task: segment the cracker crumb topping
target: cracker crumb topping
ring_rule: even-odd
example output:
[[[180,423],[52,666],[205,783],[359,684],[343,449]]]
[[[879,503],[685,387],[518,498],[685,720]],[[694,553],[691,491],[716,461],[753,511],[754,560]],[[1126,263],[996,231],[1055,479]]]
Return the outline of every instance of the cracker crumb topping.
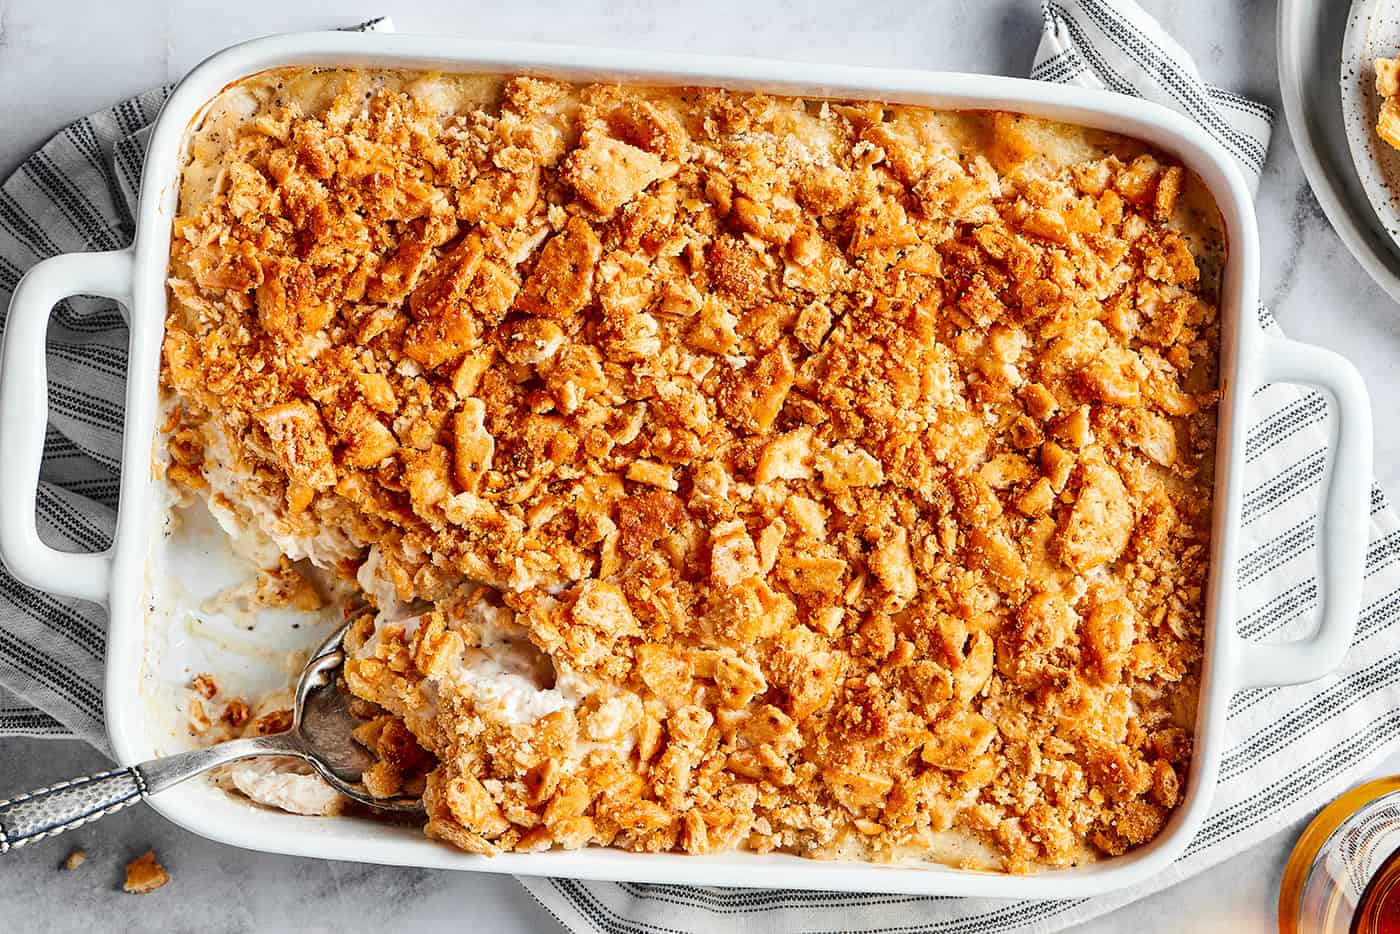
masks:
[[[1381,98],[1381,104],[1377,119],[1377,133],[1386,143],[1395,148],[1400,149],[1400,58],[1378,58],[1374,64],[1376,76],[1376,90]]]
[[[1203,639],[1217,394],[1219,219],[1195,176],[1138,142],[1015,114],[938,112],[912,106],[813,101],[702,89],[660,90],[318,69],[261,75],[239,115],[200,128],[173,232],[163,379],[173,401],[167,476],[207,496],[259,502],[277,540],[334,540],[324,562],[361,583],[383,612],[351,630],[348,688],[384,709],[359,736],[382,760],[366,784],[389,795],[423,787],[429,835],[475,853],[607,845],[645,852],[747,849],[888,860],[914,855],[1022,873],[1122,853],[1155,837],[1186,783]],[[269,603],[320,604],[287,563],[258,582]]]

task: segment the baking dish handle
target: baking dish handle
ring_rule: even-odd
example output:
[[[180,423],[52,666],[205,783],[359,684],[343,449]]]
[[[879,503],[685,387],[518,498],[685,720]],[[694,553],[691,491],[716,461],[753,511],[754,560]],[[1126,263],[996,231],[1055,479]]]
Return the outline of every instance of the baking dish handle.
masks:
[[[133,257],[130,250],[59,255],[39,262],[28,271],[14,291],[5,327],[3,353],[0,359],[0,492],[0,558],[12,575],[27,585],[49,592],[104,603],[108,597],[112,563],[109,553],[69,553],[52,548],[40,541],[36,521],[36,496],[48,417],[46,337],[48,322],[54,306],[65,297],[82,294],[101,295],[131,306]]]
[[[1330,350],[1282,338],[1268,337],[1263,348],[1262,383],[1283,382],[1309,384],[1330,393],[1336,406],[1336,429],[1320,529],[1322,616],[1318,631],[1309,638],[1286,643],[1266,644],[1245,641],[1242,650],[1241,684],[1247,687],[1263,687],[1315,681],[1337,669],[1355,637],[1362,595],[1368,534],[1373,458],[1372,418],[1369,398],[1361,375],[1349,361]]]

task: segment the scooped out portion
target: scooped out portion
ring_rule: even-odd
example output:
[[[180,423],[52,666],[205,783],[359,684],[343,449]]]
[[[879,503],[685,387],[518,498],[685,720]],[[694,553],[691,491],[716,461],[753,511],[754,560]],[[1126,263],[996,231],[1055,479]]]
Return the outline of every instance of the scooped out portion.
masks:
[[[1168,156],[1127,138],[1015,114],[676,88],[570,84],[536,78],[317,68],[268,71],[226,89],[193,132],[172,239],[163,381],[170,407],[163,455],[169,482],[206,498],[227,529],[257,528],[280,558],[325,567],[374,608],[347,636],[346,687],[365,703],[361,737],[381,761],[365,778],[375,795],[423,792],[429,835],[476,853],[610,846],[645,852],[773,851],[880,861],[919,859],[1020,873],[1117,855],[1154,838],[1181,799],[1189,765],[1202,653],[1216,428],[1219,281],[1226,249],[1218,213],[1200,180]]]

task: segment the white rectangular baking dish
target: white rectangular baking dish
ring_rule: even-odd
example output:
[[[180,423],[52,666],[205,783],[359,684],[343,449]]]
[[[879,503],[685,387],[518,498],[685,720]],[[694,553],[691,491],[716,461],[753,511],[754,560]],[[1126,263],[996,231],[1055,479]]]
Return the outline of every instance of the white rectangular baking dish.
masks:
[[[118,759],[128,765],[164,752],[148,714],[151,690],[142,664],[147,633],[148,553],[161,530],[159,493],[150,468],[157,413],[158,365],[166,304],[165,277],[185,136],[209,100],[232,82],[270,67],[325,64],[478,72],[526,72],[568,79],[721,86],[807,96],[884,100],[954,109],[1009,109],[1123,133],[1172,153],[1203,178],[1221,209],[1230,247],[1222,297],[1221,402],[1207,636],[1195,750],[1184,801],[1157,840],[1124,856],[1085,866],[1022,877],[963,871],[932,864],[876,865],[850,861],[811,861],[783,854],[641,855],[605,849],[484,857],[468,855],[423,838],[417,830],[354,818],[305,818],[254,808],[202,782],[191,782],[150,801],[165,816],[208,838],[259,850],[379,863],[570,877],[719,885],[1010,897],[1081,897],[1132,884],[1161,870],[1184,849],[1207,813],[1220,762],[1227,703],[1237,689],[1317,679],[1338,665],[1353,635],[1360,601],[1371,473],[1371,424],[1368,398],[1356,369],[1333,352],[1266,335],[1257,324],[1259,247],[1251,199],[1241,174],[1224,150],[1194,123],[1158,105],[1108,93],[1012,78],[395,35],[312,33],[258,39],[218,53],[196,68],[173,92],[150,138],[134,246],[128,250],[60,256],[35,265],[15,292],[5,336],[0,398],[0,554],[12,574],[34,587],[104,603],[111,613],[106,691],[107,723]],[[1313,384],[1332,394],[1338,414],[1323,530],[1325,612],[1316,635],[1301,642],[1269,646],[1243,641],[1233,627],[1247,401],[1260,386],[1275,381]],[[51,308],[60,298],[80,292],[110,296],[128,308],[131,327],[120,513],[113,548],[102,554],[63,554],[42,544],[35,529],[34,495],[47,415],[43,341]]]

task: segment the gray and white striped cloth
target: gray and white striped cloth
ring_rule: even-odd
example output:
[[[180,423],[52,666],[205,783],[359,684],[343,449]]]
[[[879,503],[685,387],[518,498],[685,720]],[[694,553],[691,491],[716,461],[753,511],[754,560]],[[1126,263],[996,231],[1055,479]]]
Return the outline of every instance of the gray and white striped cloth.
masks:
[[[1240,693],[1230,707],[1227,744],[1214,810],[1182,859],[1149,884],[1127,892],[1069,902],[960,899],[521,879],[531,894],[574,931],[638,934],[682,934],[721,927],[736,932],[863,931],[916,932],[1050,931],[1090,918],[1192,875],[1262,840],[1343,789],[1392,748],[1400,729],[1400,521],[1378,488],[1373,488],[1365,599],[1355,645],[1340,673],[1313,685]],[[1280,385],[1257,394],[1248,441],[1249,491],[1244,501],[1239,631],[1252,639],[1290,638],[1314,624],[1319,601],[1315,512],[1327,456],[1327,402],[1318,394]],[[49,333],[50,421],[38,508],[43,537],[56,547],[85,551],[105,547],[114,528],[127,336],[121,312],[111,301],[75,297],[58,307]],[[115,248],[129,242],[146,133],[167,93],[164,88],[121,103],[66,127],[0,188],[0,308],[28,266],[54,253]],[[1251,182],[1257,182],[1267,150],[1272,114],[1266,107],[1203,83],[1189,56],[1130,0],[1044,0],[1045,29],[1032,77],[1103,88],[1164,102],[1198,120],[1238,158]],[[0,570],[0,735],[76,736],[104,749],[101,693],[105,624],[98,607],[29,591]]]

